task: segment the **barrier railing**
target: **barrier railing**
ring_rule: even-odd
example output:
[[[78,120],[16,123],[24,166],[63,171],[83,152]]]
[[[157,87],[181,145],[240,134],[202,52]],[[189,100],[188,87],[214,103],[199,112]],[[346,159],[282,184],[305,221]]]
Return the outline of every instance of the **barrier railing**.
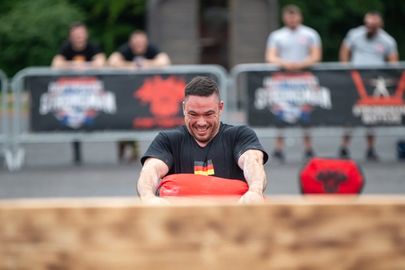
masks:
[[[9,146],[10,140],[10,136],[8,118],[8,95],[7,97],[8,89],[8,80],[6,74],[1,70],[0,70],[1,92],[1,124],[2,130],[0,133],[0,142],[2,145],[1,151],[0,153],[0,157],[4,158],[4,161],[7,167],[10,164],[12,156],[11,155],[11,151]]]
[[[405,108],[404,92],[405,84],[405,61],[395,65],[367,66],[354,66],[349,64],[333,63],[321,63],[308,70],[300,72],[284,72],[278,66],[269,64],[243,64],[235,66],[231,71],[231,79],[234,84],[233,92],[228,95],[237,95],[240,109],[245,112],[247,124],[254,128],[259,136],[277,137],[277,129],[272,127],[290,127],[284,130],[284,134],[288,136],[302,136],[301,126],[312,126],[311,132],[313,136],[342,136],[342,126],[357,126],[353,135],[364,135],[367,131],[366,126],[376,126],[375,134],[379,136],[391,135],[395,136],[405,134],[404,124]]]
[[[116,69],[107,68],[103,69],[73,70],[38,67],[30,67],[22,70],[15,75],[12,82],[12,88],[14,96],[13,109],[13,124],[12,141],[13,159],[10,168],[17,171],[24,163],[24,150],[20,144],[24,143],[37,143],[83,141],[152,140],[159,130],[165,127],[169,128],[183,120],[182,111],[177,109],[182,104],[185,83],[195,76],[200,75],[208,76],[217,81],[224,104],[224,111],[223,118],[226,122],[227,108],[227,76],[224,68],[214,65],[175,65],[170,67],[142,70]],[[119,110],[116,100],[125,103],[128,108],[128,99],[137,99],[137,109],[131,109],[131,113],[140,111],[140,117],[133,119],[132,125],[112,120],[110,115],[115,113],[128,119],[128,110]],[[23,124],[22,92],[26,85],[30,94],[29,129],[24,131]],[[156,89],[162,89],[171,94],[162,97],[157,104],[144,105],[157,97],[149,91]],[[175,113],[167,114],[173,107],[160,109],[177,95]],[[163,121],[166,117],[176,121]],[[85,103],[93,104],[87,108]],[[95,121],[94,113],[99,115]],[[164,83],[170,81],[170,85]]]

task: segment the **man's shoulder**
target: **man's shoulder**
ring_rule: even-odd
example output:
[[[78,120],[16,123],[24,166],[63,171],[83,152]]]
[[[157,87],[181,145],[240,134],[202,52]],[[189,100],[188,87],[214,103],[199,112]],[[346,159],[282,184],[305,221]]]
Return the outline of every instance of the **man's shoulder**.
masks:
[[[347,33],[347,36],[353,38],[355,38],[363,36],[367,31],[366,27],[364,26],[358,26],[358,27],[350,29]]]
[[[299,28],[299,31],[306,34],[315,35],[319,35],[319,33],[314,29],[305,25],[301,25]]]
[[[271,32],[270,35],[272,37],[278,37],[284,35],[288,33],[288,29],[287,27],[284,27],[277,29]]]
[[[183,126],[180,126],[170,130],[165,130],[160,132],[159,134],[171,140],[182,138],[187,135],[188,131],[186,126],[185,125],[181,125]]]
[[[73,48],[71,46],[71,42],[68,40],[66,40],[62,42],[60,46],[61,49],[69,49]]]
[[[224,134],[228,134],[237,135],[241,134],[244,132],[254,132],[249,126],[245,125],[233,125],[222,123],[221,122],[221,127],[223,131]]]
[[[99,49],[99,45],[95,42],[91,40],[88,40],[87,42],[87,46],[90,48],[95,49]]]
[[[385,42],[387,43],[394,44],[396,43],[395,39],[385,31],[382,28],[379,33],[380,38]]]
[[[122,44],[118,47],[117,52],[124,53],[131,50],[130,49],[130,48],[127,42],[123,44]]]

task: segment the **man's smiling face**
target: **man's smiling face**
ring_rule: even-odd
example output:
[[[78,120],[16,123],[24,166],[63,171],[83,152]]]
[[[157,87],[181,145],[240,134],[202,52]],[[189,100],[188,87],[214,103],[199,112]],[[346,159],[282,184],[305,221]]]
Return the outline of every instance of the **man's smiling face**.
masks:
[[[214,136],[218,133],[220,124],[220,116],[223,110],[223,103],[215,93],[207,97],[201,96],[191,95],[187,97],[183,103],[183,109],[185,117],[185,122],[189,132],[192,135],[199,145],[203,147],[214,138]]]

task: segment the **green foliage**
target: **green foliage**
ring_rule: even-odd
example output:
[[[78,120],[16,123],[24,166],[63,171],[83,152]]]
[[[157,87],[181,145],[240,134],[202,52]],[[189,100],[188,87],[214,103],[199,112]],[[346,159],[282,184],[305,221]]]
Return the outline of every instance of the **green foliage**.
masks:
[[[4,2],[10,5],[7,13],[0,16],[0,34],[1,38],[0,43],[0,68],[7,72],[8,77],[14,75],[17,71],[29,66],[49,65],[53,57],[57,52],[58,48],[63,40],[67,38],[68,28],[73,21],[86,19],[84,13],[79,9],[65,0],[60,0],[56,1],[52,0],[21,0],[13,2],[15,3],[12,7],[9,1]]]
[[[84,10],[85,10],[88,16],[87,24],[90,30],[90,37],[99,44],[101,44],[104,51],[108,56],[122,44],[127,41],[130,33],[136,29],[141,29],[145,30],[145,22],[146,4],[147,0],[121,0],[117,1],[107,0],[89,0],[85,1],[81,0],[70,0],[70,2],[79,6]]]

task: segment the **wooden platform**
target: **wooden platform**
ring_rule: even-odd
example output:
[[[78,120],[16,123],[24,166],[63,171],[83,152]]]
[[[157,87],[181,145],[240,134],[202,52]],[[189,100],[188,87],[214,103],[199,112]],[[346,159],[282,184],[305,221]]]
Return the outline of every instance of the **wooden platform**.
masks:
[[[359,198],[347,197],[334,198],[316,197],[269,197],[269,203],[257,205],[237,205],[224,201],[195,198],[190,200],[179,200],[168,206],[143,206],[139,201],[121,198],[113,199],[57,199],[0,201],[0,269],[25,269],[29,270],[56,269],[94,270],[107,269],[174,269],[179,270],[210,269],[243,270],[272,269],[294,270],[373,269],[405,269],[405,196],[375,197],[363,197]]]

